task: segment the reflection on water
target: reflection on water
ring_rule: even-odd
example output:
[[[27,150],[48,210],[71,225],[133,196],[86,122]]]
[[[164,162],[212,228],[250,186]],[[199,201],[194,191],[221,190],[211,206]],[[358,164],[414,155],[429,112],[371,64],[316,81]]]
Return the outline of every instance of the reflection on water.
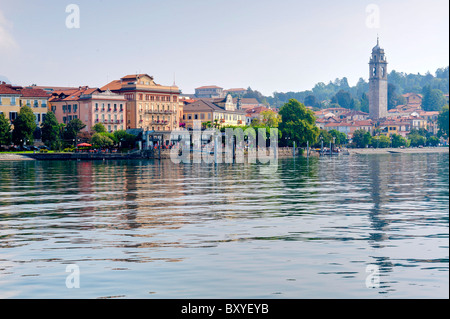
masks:
[[[260,174],[260,164],[176,165],[169,161],[77,162],[0,162],[0,298],[13,298],[281,298],[448,298],[448,235],[449,197],[448,154],[426,154],[404,155],[395,154],[330,158],[292,159],[280,160],[277,171],[271,175]],[[80,267],[80,289],[66,288],[66,267],[70,263]],[[380,272],[380,285],[376,288],[366,288],[367,265],[376,265]]]

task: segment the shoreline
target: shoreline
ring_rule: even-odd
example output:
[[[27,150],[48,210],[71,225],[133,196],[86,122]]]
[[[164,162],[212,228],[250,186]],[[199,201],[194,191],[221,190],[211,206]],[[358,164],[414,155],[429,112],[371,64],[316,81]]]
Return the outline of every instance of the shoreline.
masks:
[[[348,149],[349,155],[394,154],[416,154],[439,153],[449,153],[449,147],[425,147],[423,148],[407,148],[403,149],[397,148],[373,149],[369,148],[363,149]],[[74,160],[78,159],[77,156],[73,157],[68,153],[64,155],[59,153],[36,156],[36,154],[12,154],[4,153],[0,155],[0,162],[5,161],[25,161],[48,160],[59,160],[57,159],[66,160]],[[121,160],[126,159],[131,159],[131,157],[125,155],[117,156],[110,154],[107,155],[97,156],[90,158],[78,158],[82,160],[92,160],[115,159]],[[285,153],[278,157],[283,158],[293,157],[292,155],[286,156],[288,155]]]
[[[370,149],[372,148],[360,149],[348,149],[350,155],[357,155],[380,154],[415,154],[438,153],[449,153],[449,147],[425,147],[423,148],[406,148],[402,149],[398,148]]]

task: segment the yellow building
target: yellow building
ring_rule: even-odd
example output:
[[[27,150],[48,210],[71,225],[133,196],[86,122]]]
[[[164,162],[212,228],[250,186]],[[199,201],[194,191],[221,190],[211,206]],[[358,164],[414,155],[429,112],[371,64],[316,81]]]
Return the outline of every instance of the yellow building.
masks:
[[[10,120],[11,124],[14,121],[20,111],[20,98],[21,94],[10,85],[6,84],[3,81],[0,85],[0,113],[3,113],[6,118]]]
[[[43,121],[44,120],[48,110],[48,101],[51,95],[41,89],[36,88],[32,87],[27,87],[19,89],[21,95],[20,98],[20,106],[26,106],[30,107],[35,115],[36,119],[36,123],[40,126]]]
[[[29,106],[35,115],[37,124],[40,125],[44,119],[48,109],[47,104],[48,104],[49,94],[43,90],[31,87],[22,88],[24,87],[8,85],[10,84],[0,83],[0,112],[4,114],[6,118],[10,120],[11,124],[15,120],[22,106]]]
[[[128,75],[118,80],[113,81],[101,88],[102,92],[108,90],[124,95],[127,100],[126,107],[126,120],[127,118],[126,128],[131,129],[138,128],[147,131],[171,131],[179,127],[179,120],[181,115],[179,105],[179,96],[181,92],[177,86],[165,86],[155,83],[154,78],[146,74],[139,74],[135,75]]]

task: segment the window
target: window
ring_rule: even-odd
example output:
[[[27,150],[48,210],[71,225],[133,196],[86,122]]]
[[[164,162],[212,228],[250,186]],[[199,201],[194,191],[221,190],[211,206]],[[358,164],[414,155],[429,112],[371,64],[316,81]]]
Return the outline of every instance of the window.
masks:
[[[198,114],[194,114],[194,119],[197,120],[198,118]]]
[[[15,106],[16,104],[16,97],[11,97],[11,106]]]
[[[205,119],[205,115],[206,114],[202,113],[201,112],[200,119]]]
[[[73,112],[76,113],[77,111],[77,106],[78,108],[77,104],[74,104],[73,107]]]
[[[190,113],[188,116],[188,120],[192,120],[192,115]]]
[[[68,121],[69,123],[72,119],[72,116],[70,114],[68,117]]]
[[[17,117],[17,112],[11,112],[10,111],[9,116],[11,122],[15,120]]]
[[[2,98],[0,96],[0,105],[2,105]]]
[[[63,123],[66,123],[67,122],[67,118],[65,117],[63,117]]]
[[[211,117],[211,113],[208,113],[208,118],[210,121]]]
[[[34,100],[34,107],[38,107],[39,105],[38,100]]]
[[[185,115],[183,113],[183,120],[185,120]]]

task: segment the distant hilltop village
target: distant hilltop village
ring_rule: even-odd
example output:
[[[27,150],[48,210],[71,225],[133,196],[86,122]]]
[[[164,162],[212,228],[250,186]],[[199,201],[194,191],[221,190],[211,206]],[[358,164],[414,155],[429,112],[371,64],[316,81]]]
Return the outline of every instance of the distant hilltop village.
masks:
[[[99,88],[91,88],[87,86],[70,87],[42,86],[35,85],[23,87],[0,82],[0,111],[12,124],[23,106],[29,106],[35,115],[36,124],[41,125],[49,111],[54,113],[59,123],[66,124],[77,118],[85,125],[83,131],[92,133],[94,126],[99,123],[103,124],[108,132],[123,130],[130,130],[146,132],[168,133],[179,128],[192,129],[194,121],[207,122],[217,127],[230,126],[244,126],[263,121],[267,112],[277,113],[279,105],[273,103],[257,91],[241,88],[225,89],[215,85],[203,86],[195,89],[195,94],[182,94],[180,88],[175,85],[162,85],[157,83],[152,75],[144,74],[131,74],[110,82]],[[436,135],[438,131],[437,119],[439,114],[437,110],[423,110],[424,95],[416,93],[406,93],[399,96],[404,103],[388,108],[389,101],[388,64],[385,52],[377,39],[377,44],[372,50],[369,62],[369,79],[367,96],[368,110],[349,109],[338,104],[340,91],[333,99],[335,104],[325,108],[318,108],[309,96],[304,99],[305,105],[316,115],[316,126],[325,131],[336,130],[347,135],[350,140],[356,130],[364,130],[373,134],[375,130],[388,137],[394,134],[405,136],[413,129],[425,129]],[[448,104],[448,93],[444,96]]]

